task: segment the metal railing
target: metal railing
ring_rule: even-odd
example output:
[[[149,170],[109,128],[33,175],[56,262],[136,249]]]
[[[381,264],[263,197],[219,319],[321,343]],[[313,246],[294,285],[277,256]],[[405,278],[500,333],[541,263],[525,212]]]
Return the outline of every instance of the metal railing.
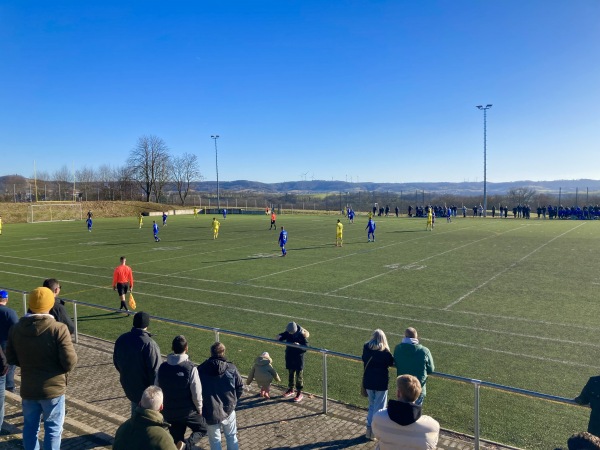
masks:
[[[328,380],[327,357],[332,356],[354,361],[362,362],[361,357],[356,356],[321,348],[300,346],[300,345],[282,342],[277,340],[215,327],[210,327],[157,316],[150,316],[151,318],[164,323],[188,327],[200,330],[212,331],[215,337],[215,341],[219,342],[221,333],[231,336],[284,346],[304,348],[308,352],[318,353],[322,354],[322,373],[323,377],[322,384],[322,414],[328,414]],[[473,385],[474,391],[474,412],[473,423],[474,433],[473,437],[475,450],[480,450],[480,411],[479,407],[480,399],[480,388],[485,387],[497,390],[560,403],[580,406],[571,399],[503,385],[485,381],[438,372],[434,372],[429,376],[451,380]],[[75,343],[78,343],[78,320],[77,309],[78,305],[114,312],[123,312],[118,309],[57,296],[57,300],[61,300],[73,304],[74,337]],[[0,287],[5,290],[22,294],[23,308],[24,313],[27,313],[27,291]]]

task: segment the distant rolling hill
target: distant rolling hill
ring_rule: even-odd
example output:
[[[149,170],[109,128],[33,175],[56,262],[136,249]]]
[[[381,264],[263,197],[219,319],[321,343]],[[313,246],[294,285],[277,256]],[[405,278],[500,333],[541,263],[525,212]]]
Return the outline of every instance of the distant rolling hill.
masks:
[[[423,191],[434,193],[444,193],[458,195],[480,195],[483,190],[483,182],[462,182],[458,183],[440,182],[405,183],[373,183],[369,182],[351,183],[340,181],[313,180],[309,181],[295,181],[276,183],[266,183],[244,180],[219,182],[220,189],[230,191],[272,193],[320,193],[343,192],[391,192],[398,193],[402,192]],[[504,195],[511,189],[526,187],[534,189],[539,192],[557,192],[561,189],[566,192],[573,192],[577,189],[593,192],[600,192],[600,180],[581,179],[573,180],[533,181],[528,180],[511,182],[487,183],[487,192],[491,195]],[[211,192],[216,190],[216,181],[194,182],[194,190]]]

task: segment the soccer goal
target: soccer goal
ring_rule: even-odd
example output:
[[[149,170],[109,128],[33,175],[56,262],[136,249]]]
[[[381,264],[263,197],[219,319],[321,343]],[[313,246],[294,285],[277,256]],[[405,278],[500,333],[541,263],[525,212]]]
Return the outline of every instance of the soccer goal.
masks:
[[[82,205],[81,203],[34,203],[36,204],[29,204],[27,221],[30,223],[45,222],[82,220],[83,216]]]

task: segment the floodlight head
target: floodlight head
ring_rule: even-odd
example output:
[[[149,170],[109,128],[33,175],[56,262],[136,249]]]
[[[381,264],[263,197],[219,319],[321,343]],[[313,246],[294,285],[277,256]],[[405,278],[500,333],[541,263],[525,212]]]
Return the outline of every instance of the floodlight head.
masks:
[[[476,108],[481,109],[479,110],[483,109],[483,106],[482,105],[477,105]]]
[[[494,105],[491,104],[489,104],[485,106],[487,107],[485,108],[490,108]]]
[[[211,138],[215,139],[219,138],[219,135],[211,135]]]

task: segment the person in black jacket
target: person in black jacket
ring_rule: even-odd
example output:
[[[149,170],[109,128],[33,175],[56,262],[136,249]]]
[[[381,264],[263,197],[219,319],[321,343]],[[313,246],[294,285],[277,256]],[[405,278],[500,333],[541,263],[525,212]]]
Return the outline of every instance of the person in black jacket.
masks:
[[[64,305],[64,302],[56,299],[61,290],[61,286],[58,280],[54,278],[50,278],[43,281],[43,287],[47,287],[53,292],[55,299],[55,303],[53,307],[50,311],[50,314],[59,322],[64,323],[67,327],[70,334],[73,334],[75,330],[75,327],[73,322],[69,316]]]
[[[172,353],[167,356],[167,361],[162,363],[159,368],[155,384],[163,389],[164,405],[162,412],[165,421],[171,425],[169,432],[176,443],[182,442],[185,449],[192,449],[199,440],[207,434],[206,422],[202,415],[202,389],[197,366],[190,361],[188,355],[188,343],[184,335],[177,335],[172,342]],[[193,431],[186,440],[184,437],[187,426]]]
[[[216,342],[210,347],[211,357],[201,364],[198,368],[202,389],[202,396],[203,400],[202,413],[207,423],[209,441],[211,449],[221,449],[221,425],[225,436],[228,450],[238,450],[237,426],[235,409],[238,401],[243,392],[243,381],[235,365],[225,358],[225,347],[221,342]]]
[[[394,359],[389,347],[385,333],[380,329],[376,329],[373,333],[371,339],[364,344],[362,353],[363,367],[363,386],[367,392],[369,403],[368,412],[366,422],[366,438],[372,440],[374,439],[371,426],[373,417],[376,412],[386,407],[387,403],[388,393],[389,377],[388,368],[394,366]]]
[[[286,368],[289,372],[288,383],[288,390],[282,395],[285,397],[290,397],[294,395],[294,385],[296,388],[296,394],[293,401],[297,402],[302,401],[304,357],[306,350],[297,346],[308,346],[308,340],[309,334],[308,330],[304,329],[294,322],[289,322],[286,328],[286,331],[277,336],[279,341],[283,341],[292,344],[296,346],[286,346],[285,354]]]
[[[131,402],[132,416],[139,403],[146,388],[154,384],[159,367],[162,361],[160,350],[157,344],[151,337],[147,330],[151,318],[147,313],[140,311],[133,316],[133,328],[128,332],[123,334],[116,340],[113,355],[113,363],[120,375],[120,382],[127,397]]]

